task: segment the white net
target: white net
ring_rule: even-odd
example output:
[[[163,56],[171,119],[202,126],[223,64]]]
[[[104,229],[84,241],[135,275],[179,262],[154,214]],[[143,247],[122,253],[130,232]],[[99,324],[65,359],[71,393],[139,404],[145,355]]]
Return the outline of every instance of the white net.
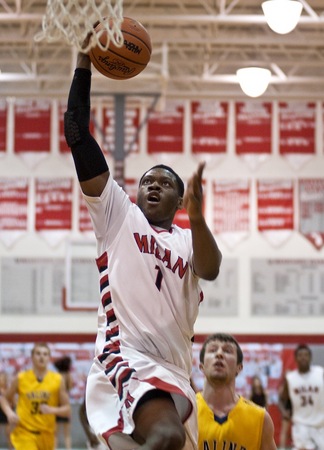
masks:
[[[121,24],[123,20],[123,0],[47,0],[47,4],[46,11],[43,17],[42,26],[42,30],[33,37],[37,41],[45,40],[48,42],[55,42],[61,40],[65,40],[69,45],[73,45],[80,51],[86,53],[93,47],[97,45],[103,49],[107,49],[110,41],[120,48],[123,44],[123,36],[121,30]],[[94,24],[101,23],[102,25],[101,31],[97,34],[94,30]],[[107,39],[103,44],[99,39],[104,31],[107,31]],[[84,46],[85,37],[90,33],[94,37],[88,40],[88,44]],[[109,17],[109,21],[104,19]]]

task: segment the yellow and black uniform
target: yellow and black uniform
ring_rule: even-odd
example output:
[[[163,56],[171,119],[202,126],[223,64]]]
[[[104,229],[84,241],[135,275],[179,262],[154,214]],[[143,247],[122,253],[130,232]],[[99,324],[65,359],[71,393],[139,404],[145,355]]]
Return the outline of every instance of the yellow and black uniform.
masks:
[[[231,449],[242,450],[259,450],[261,447],[261,442],[263,426],[265,414],[265,409],[242,397],[240,397],[237,403],[227,416],[220,418],[214,415],[213,411],[208,406],[201,393],[196,393],[198,413],[198,450],[227,450]]]
[[[54,414],[42,414],[39,407],[42,403],[55,407],[59,406],[59,395],[62,376],[55,372],[47,372],[42,380],[38,380],[33,370],[29,370],[18,374],[18,400],[16,412],[19,417],[19,423],[15,428],[11,434],[11,440],[16,450],[54,450],[55,444],[55,439],[56,419]]]

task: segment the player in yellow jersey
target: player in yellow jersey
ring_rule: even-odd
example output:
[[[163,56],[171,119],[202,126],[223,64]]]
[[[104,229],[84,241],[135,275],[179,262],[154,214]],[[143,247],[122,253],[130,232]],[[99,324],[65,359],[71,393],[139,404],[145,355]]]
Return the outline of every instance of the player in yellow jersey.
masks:
[[[70,417],[70,405],[68,395],[63,378],[59,373],[53,372],[48,370],[48,366],[50,359],[50,349],[46,343],[36,343],[32,351],[32,369],[20,372],[13,380],[6,393],[0,400],[1,407],[7,416],[10,425],[14,427],[11,433],[10,437],[15,450],[54,450],[55,444],[56,416],[66,417]],[[16,395],[18,396],[16,406],[15,401]]]
[[[205,377],[203,391],[196,394],[198,413],[198,450],[276,450],[276,445],[274,439],[274,428],[272,420],[269,414],[265,409],[238,395],[235,389],[235,379],[243,367],[243,353],[238,343],[231,335],[219,333],[208,337],[202,347],[200,354],[200,368]]]

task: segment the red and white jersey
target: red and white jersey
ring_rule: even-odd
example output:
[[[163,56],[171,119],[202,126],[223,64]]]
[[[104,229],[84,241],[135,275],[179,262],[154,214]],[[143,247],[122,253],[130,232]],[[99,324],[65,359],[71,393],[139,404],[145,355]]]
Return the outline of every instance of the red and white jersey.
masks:
[[[97,261],[100,277],[102,303],[99,308],[99,327],[96,345],[96,354],[100,355],[116,345],[133,349],[173,364],[187,373],[191,373],[191,356],[193,329],[202,295],[198,282],[198,277],[194,274],[192,264],[192,244],[191,231],[172,226],[171,230],[158,229],[150,225],[140,209],[132,203],[127,195],[110,176],[106,186],[100,197],[85,197],[92,220],[97,241],[99,257]]]
[[[293,423],[297,423],[314,427],[324,427],[324,369],[319,366],[311,366],[310,370],[306,373],[301,373],[297,370],[289,372],[286,377],[288,382],[289,394],[292,404],[293,413],[292,417]]]

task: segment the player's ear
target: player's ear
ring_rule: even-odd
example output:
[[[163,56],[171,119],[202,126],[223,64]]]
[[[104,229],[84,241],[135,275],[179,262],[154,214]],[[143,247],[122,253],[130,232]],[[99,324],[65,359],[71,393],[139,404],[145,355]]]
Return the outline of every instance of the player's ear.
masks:
[[[240,375],[239,374],[243,369],[243,365],[242,363],[237,365],[236,376]]]
[[[179,210],[183,209],[183,197],[179,197],[178,199],[178,203],[177,208]]]

